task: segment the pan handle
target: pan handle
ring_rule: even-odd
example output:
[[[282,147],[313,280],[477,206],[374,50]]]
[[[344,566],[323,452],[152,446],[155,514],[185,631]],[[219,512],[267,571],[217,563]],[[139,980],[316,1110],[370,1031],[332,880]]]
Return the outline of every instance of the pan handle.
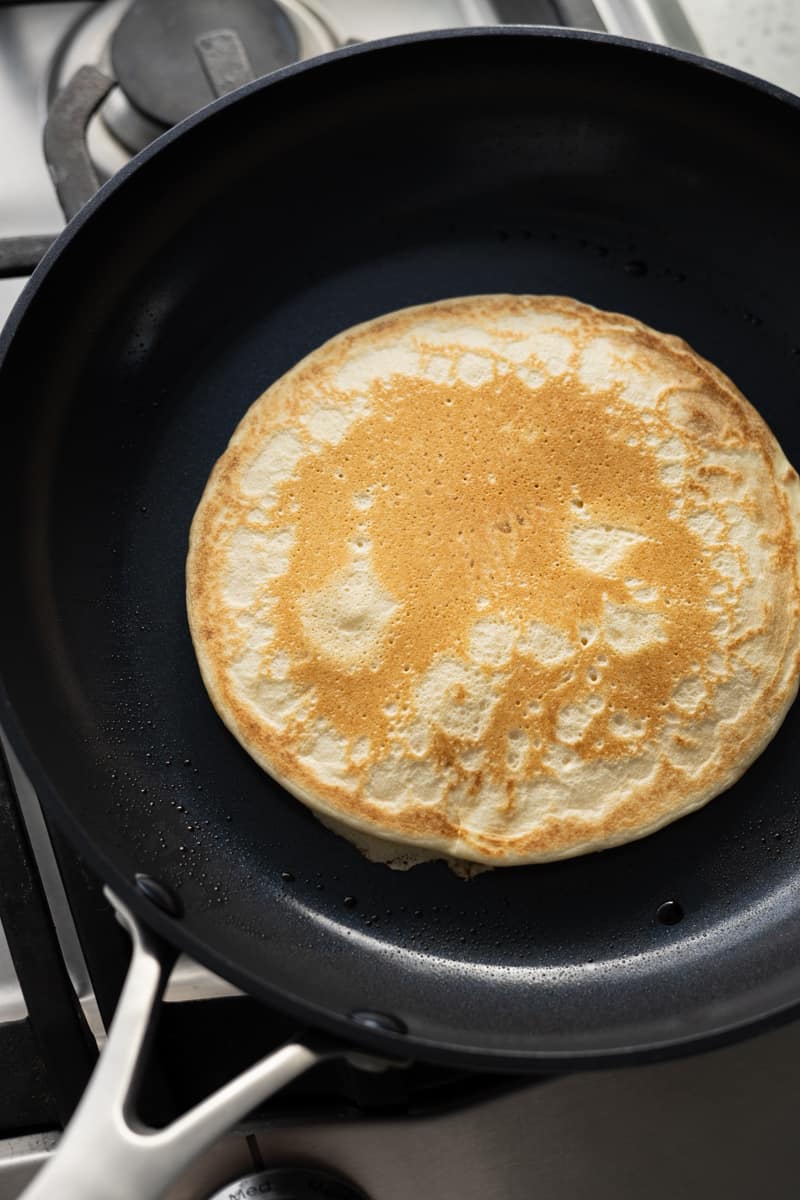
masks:
[[[186,1166],[206,1147],[262,1101],[322,1060],[348,1053],[348,1047],[331,1042],[318,1045],[290,1043],[274,1051],[164,1129],[147,1128],[135,1115],[135,1101],[157,1010],[175,960],[175,952],[135,919],[116,897],[107,893],[134,945],[130,966],[104,1049],[86,1091],[54,1155],[23,1194],[23,1200],[132,1200],[158,1200]]]

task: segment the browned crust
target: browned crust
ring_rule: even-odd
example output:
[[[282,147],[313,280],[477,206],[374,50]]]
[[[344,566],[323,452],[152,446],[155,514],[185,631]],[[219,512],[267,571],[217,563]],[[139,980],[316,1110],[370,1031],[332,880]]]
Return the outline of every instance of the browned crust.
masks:
[[[800,663],[798,545],[800,485],[767,425],[728,378],[677,337],[661,334],[624,315],[604,313],[566,297],[497,297],[465,297],[401,311],[346,331],[301,362],[252,406],[234,433],[229,446],[212,471],[192,525],[187,566],[187,607],[191,632],[204,681],[220,717],[258,763],[302,801],[330,815],[394,840],[427,846],[480,862],[507,865],[566,857],[639,838],[701,805],[733,784],[774,735],[796,694]],[[298,760],[293,741],[264,724],[236,694],[225,671],[225,652],[216,619],[218,576],[217,543],[227,504],[243,466],[268,429],[301,411],[303,389],[292,386],[301,375],[305,387],[327,369],[332,357],[339,361],[362,339],[375,340],[390,332],[400,337],[422,310],[429,316],[474,316],[478,305],[481,311],[526,312],[539,308],[592,320],[602,333],[618,327],[635,336],[637,344],[668,355],[676,366],[702,381],[704,404],[692,413],[693,432],[699,439],[709,434],[709,424],[727,423],[750,448],[756,447],[770,468],[782,517],[779,529],[769,532],[775,543],[776,562],[782,563],[792,583],[785,602],[790,613],[790,630],[770,678],[760,689],[757,717],[745,729],[737,722],[721,736],[721,749],[711,791],[706,777],[694,788],[683,772],[663,762],[651,787],[596,818],[574,814],[554,815],[523,836],[478,834],[465,828],[447,812],[418,805],[394,812],[358,793],[323,783]]]

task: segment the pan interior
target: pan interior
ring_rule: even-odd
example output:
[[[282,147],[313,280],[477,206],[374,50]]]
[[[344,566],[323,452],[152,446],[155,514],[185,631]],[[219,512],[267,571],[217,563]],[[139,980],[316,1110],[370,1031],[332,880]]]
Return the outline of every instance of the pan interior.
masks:
[[[797,416],[800,249],[794,216],[800,196],[797,109],[763,91],[682,60],[606,41],[516,33],[423,39],[333,58],[231,100],[150,155],[83,221],[31,295],[0,372],[7,435],[0,450],[9,580],[0,597],[5,637],[0,660],[15,730],[44,799],[125,897],[136,871],[147,871],[179,890],[187,913],[174,934],[193,954],[257,993],[340,1028],[354,1010],[377,1010],[399,1016],[422,1053],[504,1066],[619,1055],[701,1037],[794,1004],[800,982],[797,912],[797,707],[766,752],[731,791],[702,811],[637,844],[548,866],[498,870],[464,883],[439,863],[400,873],[369,863],[266,777],[219,722],[200,681],[184,614],[184,566],[189,525],[210,469],[251,401],[302,356],[341,329],[392,309],[464,293],[563,293],[680,335],[729,374],[771,425],[791,462],[800,463]]]

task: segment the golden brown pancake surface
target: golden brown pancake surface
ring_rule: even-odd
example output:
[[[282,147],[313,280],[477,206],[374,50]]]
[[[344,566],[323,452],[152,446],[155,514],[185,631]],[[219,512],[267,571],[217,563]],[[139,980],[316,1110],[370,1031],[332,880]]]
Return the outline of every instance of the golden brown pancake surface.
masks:
[[[704,804],[733,783],[774,734],[796,692],[799,637],[798,481],[765,423],[729,380],[678,339],[560,296],[466,297],[400,311],[347,331],[313,352],[252,405],[212,473],[194,519],[186,576],[191,633],[209,695],[228,727],[261,765],[306,804],[359,830],[474,861],[504,865],[570,856],[635,839]]]

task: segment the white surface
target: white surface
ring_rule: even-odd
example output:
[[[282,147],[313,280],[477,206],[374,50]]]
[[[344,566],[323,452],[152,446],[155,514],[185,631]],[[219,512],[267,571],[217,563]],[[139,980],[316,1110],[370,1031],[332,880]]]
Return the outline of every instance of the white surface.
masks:
[[[489,0],[402,0],[401,4],[386,0],[320,0],[320,7],[329,13],[335,24],[346,36],[366,40],[392,36],[410,32],[491,22]]]
[[[800,1],[791,0],[683,0],[683,7],[690,22],[708,56],[769,80],[795,93],[800,93]]]
[[[48,63],[67,21],[82,9],[80,4],[65,4],[63,16],[53,12],[60,6],[53,4],[41,4],[34,6],[15,6],[0,9],[0,143],[6,168],[0,179],[0,236],[57,232],[64,224],[41,150],[41,137],[44,118],[42,84]],[[8,163],[13,163],[13,171],[7,170]]]
[[[41,140],[44,117],[42,84],[47,65],[64,28],[84,6],[77,4],[49,4],[21,7],[0,8],[0,142],[4,165],[13,164],[13,170],[6,169],[0,176],[0,237],[57,233],[63,226],[64,222],[41,150]],[[17,279],[0,279],[0,327],[4,322],[25,282]]]

